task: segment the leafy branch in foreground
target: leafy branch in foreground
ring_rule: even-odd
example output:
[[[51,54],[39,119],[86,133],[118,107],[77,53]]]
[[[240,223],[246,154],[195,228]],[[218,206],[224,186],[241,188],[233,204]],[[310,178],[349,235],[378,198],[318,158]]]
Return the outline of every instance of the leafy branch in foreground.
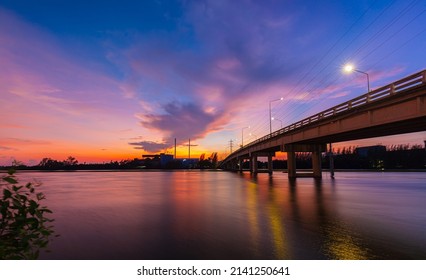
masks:
[[[40,192],[36,192],[37,184],[29,183],[25,185],[19,185],[13,170],[9,170],[7,175],[0,177],[0,189],[3,193],[0,197],[0,259],[37,259],[39,255],[40,250],[47,247],[49,241],[49,237],[54,233],[53,226],[50,225],[53,220],[46,217],[46,213],[52,213],[52,211],[46,207],[41,205],[40,201],[44,200],[45,196]]]

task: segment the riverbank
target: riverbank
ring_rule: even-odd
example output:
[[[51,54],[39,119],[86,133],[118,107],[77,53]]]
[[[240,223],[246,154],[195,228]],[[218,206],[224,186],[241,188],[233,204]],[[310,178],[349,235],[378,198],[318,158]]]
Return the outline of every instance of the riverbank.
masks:
[[[76,172],[188,172],[195,171],[216,172],[227,171],[222,169],[76,169],[69,170],[71,169],[48,170],[40,169],[15,169],[16,171],[21,172],[71,172],[69,173]],[[371,172],[375,173],[390,172],[426,172],[426,169],[385,169],[381,170],[375,169],[336,169],[333,171],[338,173],[345,172]],[[298,169],[298,172],[305,173],[312,173],[312,169]],[[274,169],[273,172],[278,172],[287,173],[287,169]],[[266,173],[269,171],[265,169],[259,169],[257,173]],[[330,169],[322,169],[322,173],[330,173]],[[8,169],[0,169],[0,173],[7,173]],[[248,172],[250,171],[244,168],[243,172]]]

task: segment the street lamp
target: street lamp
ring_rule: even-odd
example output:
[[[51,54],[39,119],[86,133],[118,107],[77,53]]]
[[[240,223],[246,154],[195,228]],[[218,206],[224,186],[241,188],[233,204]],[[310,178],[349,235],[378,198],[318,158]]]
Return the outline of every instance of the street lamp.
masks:
[[[241,135],[242,133],[241,142],[241,147],[243,147],[243,135],[244,129],[250,128],[250,126],[246,126],[248,127],[244,127],[243,126],[242,131]]]
[[[344,71],[348,73],[356,72],[360,73],[365,74],[367,78],[367,82],[368,92],[370,92],[370,84],[369,77],[368,73],[364,72],[354,68],[354,66],[350,64],[348,64],[344,66]]]
[[[277,101],[283,100],[283,97],[281,97],[281,98],[269,101],[269,113],[270,129],[270,135],[272,132],[272,120],[271,107],[271,103]]]
[[[278,119],[274,117],[272,117],[271,120],[275,120],[280,122],[281,126],[280,128],[282,129],[282,124],[283,124],[282,120]]]

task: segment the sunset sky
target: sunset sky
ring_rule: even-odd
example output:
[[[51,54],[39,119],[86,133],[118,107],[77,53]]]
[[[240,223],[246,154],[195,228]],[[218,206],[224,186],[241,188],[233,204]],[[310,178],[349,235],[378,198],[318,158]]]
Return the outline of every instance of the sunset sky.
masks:
[[[331,1],[296,1],[292,0],[270,1],[222,1],[218,0],[192,1],[145,1],[111,0],[95,1],[1,0],[0,8],[0,165],[9,164],[15,159],[34,166],[44,157],[62,160],[71,155],[81,162],[102,162],[139,157],[152,152],[173,152],[174,137],[178,144],[178,156],[186,157],[188,138],[193,144],[191,155],[229,152],[229,141],[234,140],[234,150],[241,142],[242,127],[251,127],[244,130],[244,143],[269,133],[269,101],[283,97],[282,101],[272,102],[273,130],[278,129],[320,111],[365,93],[367,89],[366,77],[360,73],[344,74],[341,68],[350,61],[358,69],[369,73],[372,89],[382,86],[426,68],[426,0],[371,1],[363,0]],[[365,145],[376,144],[424,144],[426,132],[360,141],[345,144]]]

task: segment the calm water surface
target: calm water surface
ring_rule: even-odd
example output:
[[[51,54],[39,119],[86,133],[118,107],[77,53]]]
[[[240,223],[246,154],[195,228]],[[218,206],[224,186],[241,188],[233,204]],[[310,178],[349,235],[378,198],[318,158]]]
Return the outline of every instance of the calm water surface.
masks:
[[[180,171],[176,172],[55,172],[49,173],[33,172],[17,174],[22,180],[35,179],[44,183],[40,188],[47,196],[46,205],[54,211],[55,229],[60,236],[52,241],[49,248],[52,252],[41,254],[42,259],[426,259],[426,173],[338,173],[333,181],[327,175],[320,181],[309,178],[300,178],[290,182],[285,173],[275,172],[271,179],[266,173],[253,177],[247,173],[243,174],[223,172]]]

